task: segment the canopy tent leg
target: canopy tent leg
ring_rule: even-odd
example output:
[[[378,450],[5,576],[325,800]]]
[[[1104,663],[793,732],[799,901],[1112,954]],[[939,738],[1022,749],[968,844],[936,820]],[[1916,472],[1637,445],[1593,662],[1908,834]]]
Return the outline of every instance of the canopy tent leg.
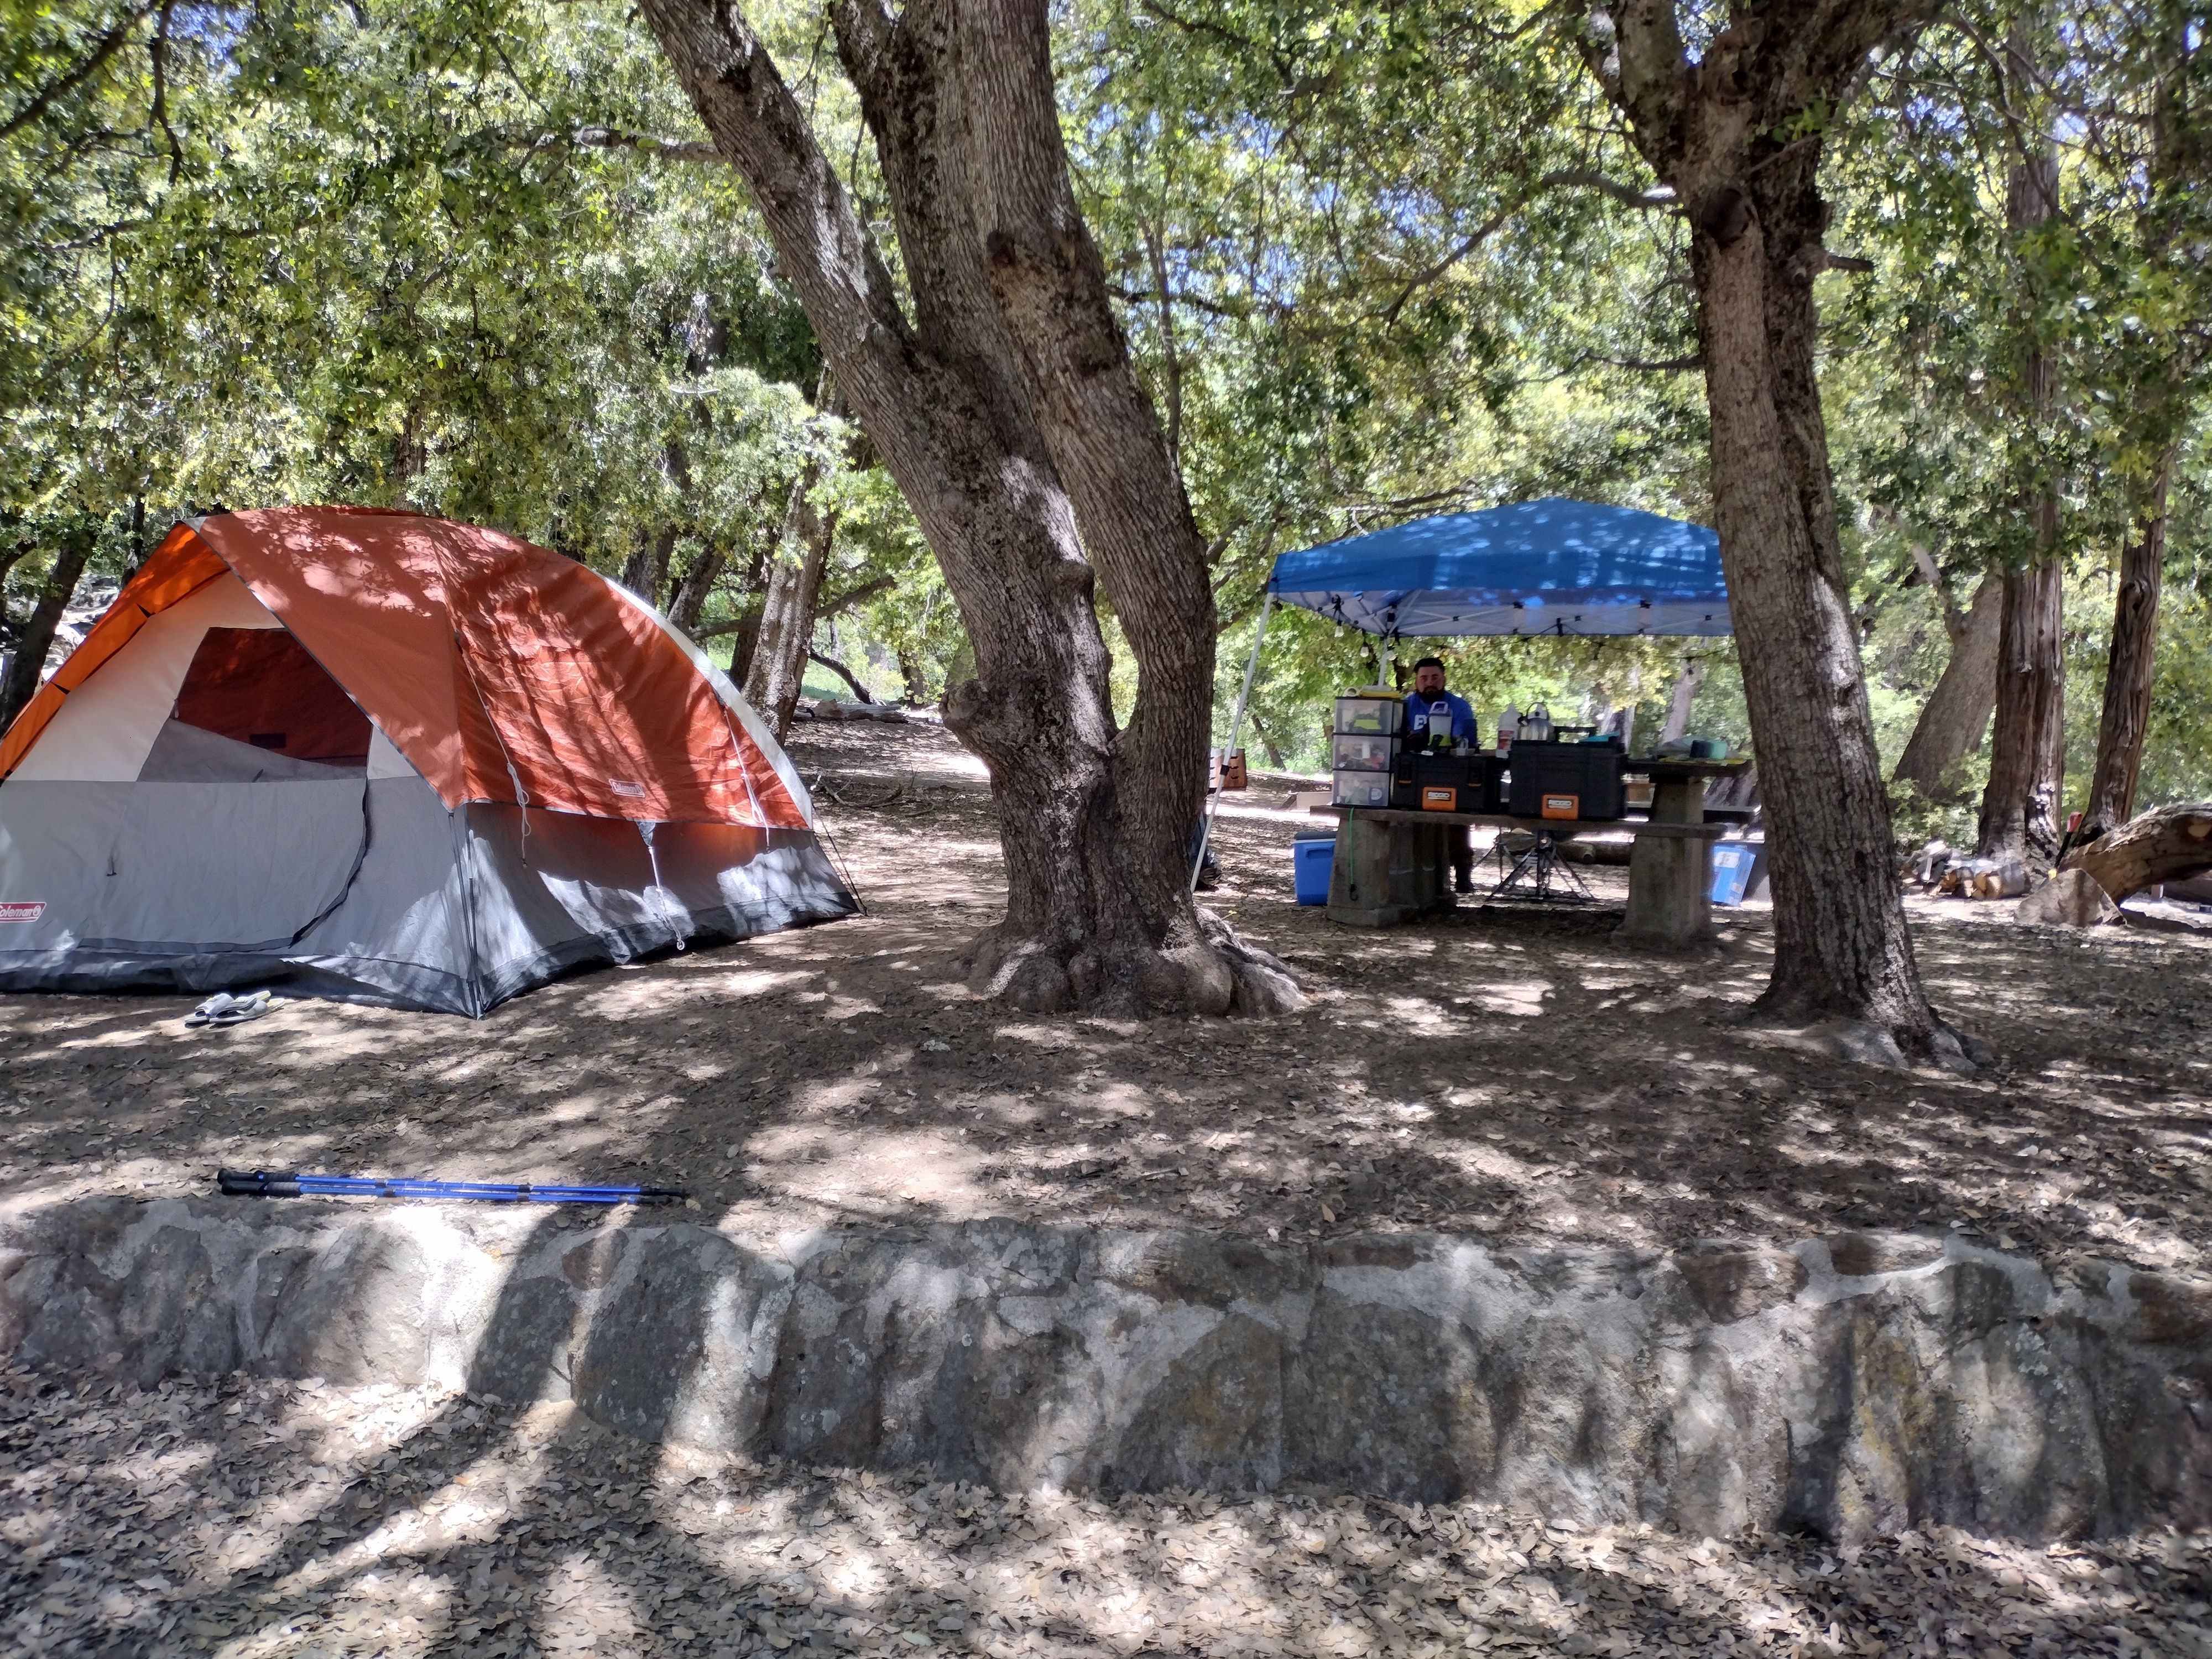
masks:
[[[1271,592],[1265,596],[1254,645],[1234,709],[1227,748],[1224,750],[1225,769],[1226,757],[1237,752],[1242,729],[1274,599]],[[1209,781],[1206,806],[1201,817],[1189,878],[1190,889],[1194,891],[1209,842],[1211,823],[1219,791]]]

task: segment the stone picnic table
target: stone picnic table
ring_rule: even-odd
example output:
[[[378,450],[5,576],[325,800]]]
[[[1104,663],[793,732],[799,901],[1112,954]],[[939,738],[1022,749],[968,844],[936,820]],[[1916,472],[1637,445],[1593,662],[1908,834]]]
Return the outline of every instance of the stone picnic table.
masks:
[[[1456,825],[1525,830],[1562,838],[1583,832],[1628,831],[1632,836],[1626,912],[1615,937],[1630,943],[1671,946],[1690,945],[1710,936],[1712,843],[1724,834],[1725,823],[1706,821],[1703,794],[1708,780],[1741,771],[1749,761],[1631,760],[1624,763],[1624,775],[1650,778],[1655,796],[1646,819],[1563,820],[1493,813],[1464,813],[1335,805],[1311,809],[1339,817],[1327,914],[1329,920],[1353,926],[1392,927],[1455,904],[1443,830]]]

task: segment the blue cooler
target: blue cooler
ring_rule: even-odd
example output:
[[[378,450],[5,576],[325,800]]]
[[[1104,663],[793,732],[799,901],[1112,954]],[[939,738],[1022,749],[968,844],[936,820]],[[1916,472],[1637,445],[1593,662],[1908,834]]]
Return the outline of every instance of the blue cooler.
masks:
[[[1712,884],[1710,895],[1711,902],[1730,907],[1742,904],[1753,878],[1760,846],[1748,842],[1723,842],[1714,844],[1711,852]]]
[[[1297,902],[1301,905],[1321,905],[1328,902],[1335,842],[1333,835],[1327,838],[1310,838],[1293,842],[1294,882]]]

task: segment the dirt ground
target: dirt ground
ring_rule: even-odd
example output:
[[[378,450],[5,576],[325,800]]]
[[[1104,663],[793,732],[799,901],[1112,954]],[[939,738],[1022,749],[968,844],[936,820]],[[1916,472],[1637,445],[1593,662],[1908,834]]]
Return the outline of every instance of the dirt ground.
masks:
[[[423,1656],[884,1654],[1316,1656],[1773,1656],[1773,1659],[2008,1655],[2212,1659],[2207,1539],[2166,1535],[2044,1547],[1979,1540],[1942,1527],[1839,1549],[1802,1537],[1691,1540],[1644,1526],[1573,1528],[1479,1505],[1404,1507],[1304,1491],[1230,1499],[1174,1493],[1105,1501],[776,1465],[638,1444],[551,1405],[520,1409],[486,1396],[233,1378],[170,1382],[147,1392],[0,1370],[0,1650],[13,1655]]]
[[[1379,933],[1338,927],[1292,902],[1289,840],[1310,815],[1272,810],[1269,779],[1224,817],[1217,836],[1231,882],[1213,902],[1307,976],[1314,996],[1304,1013],[1263,1020],[1033,1018],[970,998],[948,964],[1000,903],[995,825],[980,767],[933,726],[804,725],[792,745],[869,910],[842,923],[581,975],[511,1002],[481,1021],[301,1000],[236,1029],[186,1031],[179,996],[0,999],[0,1203],[98,1192],[208,1193],[217,1165],[684,1185],[704,1213],[744,1230],[995,1215],[1132,1225],[1193,1225],[1291,1238],[1394,1228],[1473,1231],[1503,1242],[1583,1241],[1651,1247],[1705,1237],[1788,1238],[1858,1226],[1955,1228],[2044,1256],[2084,1252],[2156,1268],[2202,1270],[2212,1216],[2212,947],[2203,936],[2116,927],[2082,934],[2013,926],[2007,906],[1914,901],[1917,949],[1932,994],[1949,1017],[1994,1045],[2000,1063],[1976,1079],[1868,1069],[1735,1023],[1766,976],[1771,928],[1759,909],[1724,912],[1718,946],[1687,957],[1628,951],[1611,939],[1614,914],[1474,906],[1425,925]],[[1597,890],[1618,902],[1622,872],[1599,870]]]

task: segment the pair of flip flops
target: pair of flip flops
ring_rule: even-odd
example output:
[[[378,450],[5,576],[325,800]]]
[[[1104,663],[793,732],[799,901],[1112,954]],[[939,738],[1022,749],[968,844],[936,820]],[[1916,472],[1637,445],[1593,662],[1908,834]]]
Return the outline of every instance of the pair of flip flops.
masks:
[[[183,1022],[189,1028],[241,1024],[268,1012],[276,999],[266,989],[238,998],[227,992],[219,993],[203,1002]]]

